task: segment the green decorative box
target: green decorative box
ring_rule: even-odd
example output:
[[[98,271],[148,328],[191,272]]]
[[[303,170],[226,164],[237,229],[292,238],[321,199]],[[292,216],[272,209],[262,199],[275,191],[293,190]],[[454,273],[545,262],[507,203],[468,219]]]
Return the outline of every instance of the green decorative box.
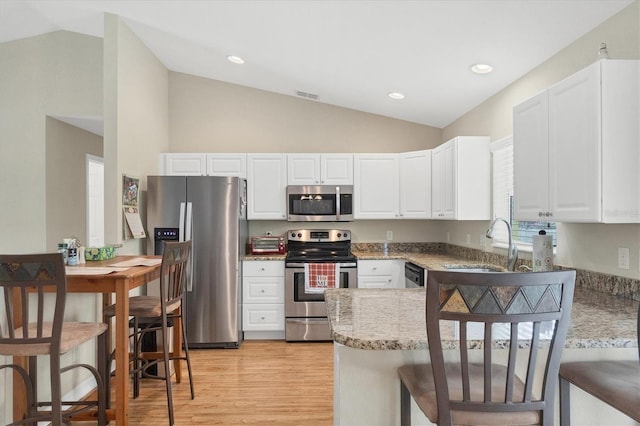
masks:
[[[99,261],[111,259],[115,257],[115,247],[111,246],[106,246],[102,247],[87,247],[85,250],[85,261]]]

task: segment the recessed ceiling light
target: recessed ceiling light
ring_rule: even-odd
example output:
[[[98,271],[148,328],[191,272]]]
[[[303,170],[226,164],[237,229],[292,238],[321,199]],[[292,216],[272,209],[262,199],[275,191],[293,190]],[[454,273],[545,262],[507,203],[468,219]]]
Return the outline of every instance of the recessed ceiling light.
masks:
[[[470,67],[471,71],[477,74],[486,74],[492,72],[493,68],[491,65],[478,63],[479,64],[475,64]]]
[[[405,96],[403,93],[397,92],[391,92],[387,94],[390,98],[399,100],[405,98]]]
[[[244,64],[244,59],[238,56],[232,55],[228,55],[227,58],[230,62],[237,64]]]

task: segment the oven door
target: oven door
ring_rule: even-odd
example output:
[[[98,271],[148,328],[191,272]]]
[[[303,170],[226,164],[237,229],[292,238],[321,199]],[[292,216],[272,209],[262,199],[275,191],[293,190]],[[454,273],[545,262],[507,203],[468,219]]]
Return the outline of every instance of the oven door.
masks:
[[[323,293],[305,293],[304,263],[298,264],[288,264],[285,268],[285,337],[286,341],[327,341],[331,340],[326,306]],[[340,263],[340,288],[355,288],[357,284],[357,263]]]
[[[309,293],[305,292],[305,271],[303,263],[292,263],[285,266],[285,317],[326,317],[327,313],[323,293]],[[348,262],[346,263],[340,263],[340,288],[356,288],[357,284],[357,262]]]

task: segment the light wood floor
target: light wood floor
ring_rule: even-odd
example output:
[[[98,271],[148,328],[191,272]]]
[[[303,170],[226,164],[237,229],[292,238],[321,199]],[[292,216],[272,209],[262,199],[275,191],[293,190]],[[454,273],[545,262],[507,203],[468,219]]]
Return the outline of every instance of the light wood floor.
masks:
[[[182,383],[178,384],[172,381],[176,425],[236,425],[240,424],[261,425],[331,425],[333,421],[333,352],[331,343],[287,343],[283,341],[244,341],[238,349],[191,350],[195,389],[195,399],[191,401],[185,363]],[[167,420],[166,395],[164,381],[148,380],[143,381],[140,398],[130,400],[130,425],[165,425]]]

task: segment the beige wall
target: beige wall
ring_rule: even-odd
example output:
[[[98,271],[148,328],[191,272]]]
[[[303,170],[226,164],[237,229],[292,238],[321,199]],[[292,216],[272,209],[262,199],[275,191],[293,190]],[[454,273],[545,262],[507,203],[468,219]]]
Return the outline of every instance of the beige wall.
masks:
[[[47,231],[45,174],[46,170],[46,115],[102,115],[102,41],[98,38],[59,31],[41,36],[0,44],[0,132],[0,197],[4,208],[0,209],[0,252],[18,252],[43,251],[48,248],[46,244]]]
[[[432,148],[441,142],[441,130],[431,127],[334,106],[295,97],[282,95],[180,73],[170,72],[170,152],[399,152]]]
[[[0,44],[0,198],[2,205],[0,212],[0,253],[41,252],[52,248],[46,243],[52,228],[59,225],[48,220],[48,200],[65,199],[67,188],[62,192],[47,186],[47,165],[48,115],[102,115],[102,39],[59,31],[41,36]],[[67,316],[70,320],[91,321],[96,320],[95,297],[86,295],[75,295],[67,300]],[[0,423],[8,423],[11,412],[11,382],[0,376]],[[95,348],[83,347],[66,354],[64,362],[92,362],[95,358]],[[65,378],[63,393],[73,388],[84,380],[85,375]],[[61,158],[57,166],[63,169],[73,167],[76,162]],[[48,377],[48,371],[40,370],[41,377]]]
[[[124,247],[118,250],[119,254],[131,253],[135,254],[144,253],[145,240],[123,240],[122,186],[122,176],[126,175],[140,178],[140,190],[146,190],[146,175],[157,174],[159,153],[169,150],[168,137],[168,71],[160,62],[133,33],[120,18],[114,15],[106,15],[104,44],[105,60],[105,82],[104,87],[105,107],[104,119],[105,169],[105,243],[123,242]]]
[[[466,114],[444,129],[444,140],[459,134],[487,134],[494,141],[512,134],[512,107],[533,96],[556,82],[594,62],[601,42],[606,42],[611,59],[640,59],[640,2],[636,1],[634,3],[584,36],[496,95]],[[558,245],[556,262],[560,264],[634,278],[640,278],[640,225],[561,224],[558,227]],[[463,246],[467,232],[473,236],[483,233],[485,224],[454,223],[449,224],[452,229],[452,242]],[[630,247],[630,270],[617,269],[617,247]]]
[[[64,238],[74,237],[79,239],[82,244],[86,246],[87,240],[86,214],[87,204],[86,154],[90,154],[99,157],[103,156],[102,137],[49,117],[46,117],[46,208],[47,250],[55,251],[58,243]]]

